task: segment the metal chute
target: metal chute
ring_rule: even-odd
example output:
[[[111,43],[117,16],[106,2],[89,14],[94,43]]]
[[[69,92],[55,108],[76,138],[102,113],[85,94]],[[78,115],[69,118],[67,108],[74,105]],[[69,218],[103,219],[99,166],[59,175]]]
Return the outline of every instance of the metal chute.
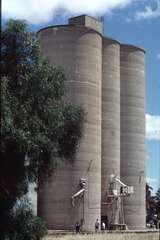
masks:
[[[84,193],[86,189],[85,190],[86,184],[86,179],[82,178],[81,178],[79,182],[80,190],[74,194],[71,198],[72,205],[74,208],[75,204],[74,199],[78,197],[83,196]]]

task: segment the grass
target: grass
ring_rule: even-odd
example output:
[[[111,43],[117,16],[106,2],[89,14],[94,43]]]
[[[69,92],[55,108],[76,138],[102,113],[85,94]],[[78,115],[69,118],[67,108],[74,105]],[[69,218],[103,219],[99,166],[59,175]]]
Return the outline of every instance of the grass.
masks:
[[[51,235],[45,238],[44,240],[158,240],[158,232],[156,233],[122,233],[124,234],[118,233],[111,233],[93,234],[85,234],[81,235],[81,234],[66,235],[62,235],[54,236],[56,235]]]

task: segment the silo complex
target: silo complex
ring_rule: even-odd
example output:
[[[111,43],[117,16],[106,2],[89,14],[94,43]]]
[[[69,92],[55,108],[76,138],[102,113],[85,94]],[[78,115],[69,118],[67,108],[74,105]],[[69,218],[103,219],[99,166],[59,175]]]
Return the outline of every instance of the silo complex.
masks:
[[[76,221],[83,222],[83,230],[93,230],[95,219],[100,219],[101,197],[101,112],[101,95],[102,55],[102,39],[100,33],[94,30],[81,26],[67,25],[69,26],[62,26],[47,28],[40,31],[39,36],[40,45],[44,56],[48,58],[51,64],[63,67],[65,71],[67,80],[66,83],[67,92],[66,99],[72,103],[82,105],[86,113],[86,121],[84,129],[84,135],[81,141],[80,147],[73,165],[69,164],[66,164],[57,171],[49,182],[39,187],[38,210],[39,215],[43,217],[46,221],[49,229],[69,229],[73,230]],[[71,203],[71,198],[78,190],[80,178],[86,179],[87,190],[82,201],[79,202],[73,207]]]
[[[101,191],[102,197],[102,209],[101,214],[104,221],[106,216],[110,217],[109,208],[105,205],[107,191],[109,190],[109,183],[110,175],[114,174],[118,177],[120,177],[120,45],[117,41],[107,38],[103,39],[102,64],[102,187],[101,185],[102,193]],[[108,221],[111,219],[107,219]]]
[[[62,162],[62,164],[48,181],[43,184],[39,184],[38,191],[38,213],[46,222],[49,229],[69,230],[73,230],[77,221],[82,223],[82,229],[88,231],[93,231],[96,219],[103,220],[110,217],[109,209],[104,205],[110,182],[110,176],[113,175],[122,180],[126,185],[134,187],[134,194],[124,200],[124,213],[125,223],[129,229],[145,229],[145,116],[144,71],[144,51],[138,47],[122,44],[113,39],[107,38],[102,36],[102,23],[93,18],[84,15],[70,19],[68,25],[64,25],[54,26],[42,29],[38,33],[39,41],[42,53],[49,61],[53,66],[60,66],[64,68],[66,77],[65,85],[66,89],[65,100],[82,106],[87,114],[84,129],[84,134],[80,142],[80,146],[73,163]],[[85,178],[86,188],[83,194],[72,203],[72,197],[76,192],[80,190],[80,181]],[[117,214],[117,220],[119,213],[116,208]]]
[[[129,228],[134,229],[143,229],[145,226],[145,183],[145,161],[146,157],[145,146],[145,103],[144,80],[144,51],[141,49],[133,46],[127,45],[121,45],[120,61],[121,65],[120,69],[121,75],[121,179],[128,185],[134,186],[134,194],[129,198],[125,199],[124,207],[125,215],[125,220]]]

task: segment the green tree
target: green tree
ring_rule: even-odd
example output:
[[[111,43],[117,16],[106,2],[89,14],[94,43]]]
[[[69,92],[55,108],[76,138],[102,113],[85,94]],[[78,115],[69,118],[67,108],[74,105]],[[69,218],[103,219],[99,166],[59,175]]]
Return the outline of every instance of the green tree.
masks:
[[[42,220],[42,219],[34,215],[33,212],[32,207],[28,199],[24,197],[17,203],[12,212],[12,227],[11,231],[7,234],[6,238],[7,238],[10,240],[39,240],[43,238],[47,233],[47,229],[45,224]]]
[[[157,191],[155,196],[156,206],[158,219],[160,220],[160,189],[159,187],[158,191]]]
[[[45,60],[41,56],[36,36],[34,33],[29,32],[25,22],[14,20],[10,20],[2,30],[1,43],[1,136],[0,185],[0,232],[7,231],[10,218],[10,213],[17,199],[27,192],[29,182],[37,182],[38,179],[44,180],[47,176],[51,174],[58,164],[56,159],[66,159],[69,161],[73,161],[82,133],[84,118],[84,112],[81,106],[74,106],[63,101],[65,90],[64,86],[65,76],[62,69],[53,67]]]
[[[151,190],[153,190],[153,189],[147,182],[146,187],[146,223],[148,223],[157,227],[158,220],[160,220],[160,187],[158,190],[155,195],[151,195]]]
[[[156,210],[154,198],[151,194],[151,190],[153,190],[153,189],[147,182],[146,185],[146,223],[150,223],[154,218],[154,216],[156,212]]]

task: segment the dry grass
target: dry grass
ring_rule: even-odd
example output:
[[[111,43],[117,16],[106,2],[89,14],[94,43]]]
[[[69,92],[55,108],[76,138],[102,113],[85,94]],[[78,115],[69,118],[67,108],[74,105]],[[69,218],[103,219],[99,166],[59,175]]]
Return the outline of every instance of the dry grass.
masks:
[[[158,240],[158,233],[134,233],[124,234],[118,233],[120,234],[111,233],[113,234],[105,233],[103,234],[86,234],[80,235],[82,234],[76,235],[61,235],[57,236],[51,235],[45,238],[44,240]]]

